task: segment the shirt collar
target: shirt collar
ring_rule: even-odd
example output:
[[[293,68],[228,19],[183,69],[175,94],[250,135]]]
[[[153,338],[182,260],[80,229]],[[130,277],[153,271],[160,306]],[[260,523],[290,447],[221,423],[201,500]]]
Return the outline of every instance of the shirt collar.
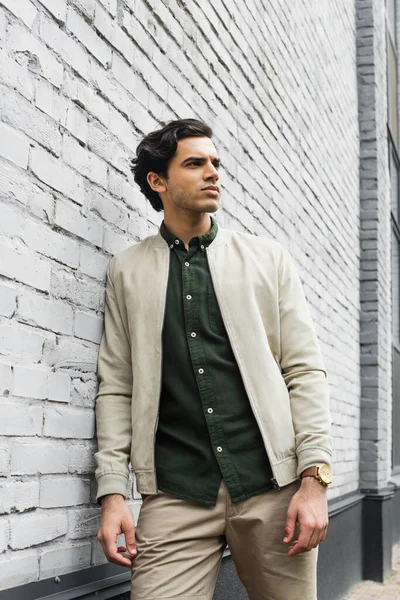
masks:
[[[211,227],[209,231],[201,236],[197,236],[191,239],[189,243],[189,247],[194,245],[198,245],[202,249],[208,247],[216,237],[218,230],[218,225],[216,221],[211,216]],[[184,248],[185,246],[182,240],[169,231],[165,225],[163,220],[160,227],[160,233],[170,248]]]

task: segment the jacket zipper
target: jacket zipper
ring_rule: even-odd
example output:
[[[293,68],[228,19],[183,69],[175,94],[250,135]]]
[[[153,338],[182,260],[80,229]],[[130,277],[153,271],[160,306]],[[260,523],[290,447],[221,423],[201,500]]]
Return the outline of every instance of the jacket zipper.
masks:
[[[269,442],[264,434],[258,417],[255,411],[251,396],[248,392],[247,385],[244,377],[241,371],[236,355],[233,345],[232,344],[232,349],[234,353],[243,381],[252,410],[254,416],[256,420],[263,440],[265,445],[273,476],[270,480],[274,488],[275,489],[280,490],[280,486],[279,486],[271,459],[271,453],[270,449]],[[226,327],[226,324],[223,315],[223,309],[221,309],[221,303],[219,302],[217,290],[218,286],[216,286],[213,277],[213,268],[209,260],[210,271],[211,277],[213,281],[215,291],[219,305],[224,323]],[[206,250],[207,254],[209,249],[207,246]],[[228,337],[230,341],[230,339],[228,332]]]

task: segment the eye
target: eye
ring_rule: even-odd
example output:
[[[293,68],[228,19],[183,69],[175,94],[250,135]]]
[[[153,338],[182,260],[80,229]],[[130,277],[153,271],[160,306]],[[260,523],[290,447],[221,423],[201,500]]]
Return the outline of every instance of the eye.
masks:
[[[200,161],[192,161],[188,163],[187,162],[187,166],[200,166]]]

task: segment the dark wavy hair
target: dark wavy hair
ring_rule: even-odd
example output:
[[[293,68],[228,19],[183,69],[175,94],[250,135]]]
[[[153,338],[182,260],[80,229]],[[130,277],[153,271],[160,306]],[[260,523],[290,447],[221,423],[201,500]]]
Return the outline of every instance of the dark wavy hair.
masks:
[[[162,176],[167,179],[169,162],[175,154],[177,149],[178,141],[188,137],[212,137],[212,130],[205,122],[195,119],[190,118],[171,121],[161,128],[148,134],[138,145],[136,151],[136,157],[131,160],[131,169],[134,175],[134,180],[139,186],[141,191],[150,202],[154,209],[158,212],[163,210],[162,202],[158,193],[151,189],[147,181],[147,173],[154,172]]]

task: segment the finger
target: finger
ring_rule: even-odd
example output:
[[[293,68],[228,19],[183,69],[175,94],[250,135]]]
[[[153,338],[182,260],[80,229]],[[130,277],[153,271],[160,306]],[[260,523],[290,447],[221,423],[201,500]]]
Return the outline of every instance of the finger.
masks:
[[[293,556],[299,553],[308,551],[308,545],[313,532],[313,529],[303,523],[300,526],[300,533],[299,537],[289,549],[288,556]]]
[[[122,546],[119,546],[117,549],[117,550],[119,553],[123,553],[126,552],[126,547]]]
[[[137,553],[135,535],[135,528],[133,522],[133,518],[131,522],[124,521],[121,525],[122,531],[125,537],[125,542],[127,550],[131,555],[136,555]]]
[[[124,566],[130,568],[132,567],[132,562],[134,558],[134,557],[127,554],[121,554],[117,552],[115,554],[111,554],[111,555],[106,554],[107,560],[111,563],[121,566]]]
[[[284,535],[283,542],[285,543],[289,543],[293,538],[295,530],[296,522],[296,515],[295,511],[291,511],[289,508],[287,515],[287,518],[284,530]]]
[[[322,534],[321,539],[321,541],[324,541],[326,537],[328,529],[328,526],[325,526],[325,527]]]

